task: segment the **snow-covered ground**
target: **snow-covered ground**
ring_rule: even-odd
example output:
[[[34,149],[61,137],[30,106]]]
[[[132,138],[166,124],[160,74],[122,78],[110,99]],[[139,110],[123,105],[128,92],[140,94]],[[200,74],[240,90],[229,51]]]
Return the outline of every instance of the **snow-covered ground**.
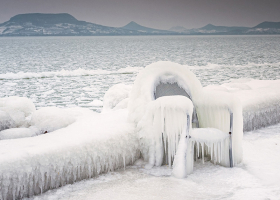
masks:
[[[166,166],[146,170],[141,166],[134,166],[107,174],[101,175],[99,177],[65,186],[59,189],[49,191],[42,195],[36,196],[29,199],[40,200],[53,200],[62,199],[66,200],[113,199],[119,199],[123,200],[130,199],[177,199],[175,200],[185,199],[258,199],[262,200],[267,199],[280,199],[280,172],[279,168],[280,164],[280,124],[250,132],[244,133],[243,148],[244,157],[243,163],[236,167],[232,168],[227,168],[207,162],[203,165],[201,161],[195,162],[193,174],[184,179],[177,179],[171,176],[171,170]]]

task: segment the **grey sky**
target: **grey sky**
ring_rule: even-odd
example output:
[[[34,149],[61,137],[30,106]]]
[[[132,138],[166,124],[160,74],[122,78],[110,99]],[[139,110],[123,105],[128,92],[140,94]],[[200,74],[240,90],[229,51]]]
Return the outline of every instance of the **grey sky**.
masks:
[[[109,26],[119,27],[125,25],[131,21],[134,21],[145,26],[162,29],[167,29],[173,26],[179,25],[188,28],[194,28],[201,27],[209,23],[216,25],[245,26],[254,26],[263,21],[280,21],[280,0],[0,0],[0,23],[9,20],[13,15],[24,13],[32,13],[36,12],[43,13],[68,13],[81,20]]]

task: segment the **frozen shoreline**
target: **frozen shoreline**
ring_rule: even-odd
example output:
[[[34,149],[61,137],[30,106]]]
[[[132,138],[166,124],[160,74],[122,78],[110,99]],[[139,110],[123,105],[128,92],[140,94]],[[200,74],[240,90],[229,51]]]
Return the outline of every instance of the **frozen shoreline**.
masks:
[[[94,177],[102,173],[115,170],[132,164],[135,160],[139,158],[139,144],[135,132],[135,124],[127,122],[127,112],[128,94],[131,88],[124,85],[119,88],[109,90],[112,95],[105,95],[104,100],[109,100],[106,104],[107,108],[106,112],[99,114],[86,109],[82,110],[72,110],[60,112],[59,109],[45,110],[34,111],[35,120],[31,120],[36,128],[43,132],[49,128],[46,124],[52,124],[58,121],[58,125],[55,129],[51,129],[50,133],[36,137],[1,141],[0,150],[0,161],[1,165],[0,172],[1,180],[0,178],[1,194],[3,199],[10,198],[15,196],[20,198],[37,194],[78,181]],[[245,80],[238,80],[219,86],[210,86],[203,89],[210,93],[219,90],[234,94],[240,98],[243,109],[244,125],[244,130],[251,130],[277,123],[279,123],[280,119],[279,105],[280,99],[280,89],[276,86],[280,84],[280,80],[272,81],[263,81],[247,79]],[[210,163],[205,165],[210,167],[210,171],[206,170],[210,174],[212,169],[221,169],[223,173],[231,169],[216,167],[212,168]],[[251,166],[253,171],[260,164],[258,160],[254,161],[250,160],[251,164],[255,162],[257,163]],[[51,122],[47,118],[53,118],[52,115],[46,116],[51,113],[60,116]],[[61,122],[59,119],[67,119],[64,125],[60,127]],[[263,155],[262,148],[266,148],[266,144],[257,151]],[[268,157],[266,154],[269,149],[265,149],[264,160]],[[276,135],[276,143],[279,139],[279,130]],[[29,123],[22,116],[23,124]],[[246,159],[239,167],[239,169],[246,164]],[[195,167],[206,169],[197,163]],[[2,100],[3,106],[8,105],[5,100]],[[272,160],[278,159],[276,154]],[[15,109],[25,109],[21,106]],[[269,171],[276,170],[272,167]],[[276,172],[276,178],[280,175]],[[23,115],[19,113],[14,116]],[[75,117],[71,118],[72,113]],[[258,133],[257,130],[252,133]],[[27,110],[34,110],[35,108]]]
[[[81,200],[98,199],[102,200],[109,199],[135,199],[184,199],[188,198],[192,199],[254,199],[258,200],[269,199],[280,199],[280,186],[279,182],[280,176],[279,170],[280,160],[279,156],[280,148],[280,124],[265,128],[244,133],[243,147],[244,151],[244,156],[243,163],[236,167],[232,168],[227,168],[207,162],[204,165],[200,162],[196,162],[194,168],[194,172],[185,179],[177,179],[171,176],[171,169],[165,166],[149,170],[145,170],[141,167],[134,166],[130,167],[124,171],[123,169],[110,173],[101,175],[96,178],[79,182],[72,185],[68,185],[61,188],[49,191],[44,194],[30,198],[30,200],[64,199],[65,200]]]

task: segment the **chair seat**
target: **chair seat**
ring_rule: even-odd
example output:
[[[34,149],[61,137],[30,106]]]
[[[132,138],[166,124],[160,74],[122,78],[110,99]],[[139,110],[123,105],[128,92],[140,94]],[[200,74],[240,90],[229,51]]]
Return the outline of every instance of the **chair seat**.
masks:
[[[196,129],[192,129],[191,134],[190,141],[191,145],[190,148],[194,150],[189,156],[191,156],[195,160],[198,158],[202,158],[202,162],[204,163],[204,156],[210,156],[211,162],[212,160],[214,164],[219,163],[224,165],[228,165],[229,155],[230,135],[218,129],[212,128],[194,128]]]
[[[211,143],[215,143],[223,141],[230,136],[229,135],[229,134],[222,131],[218,129],[212,128],[193,128],[191,132],[191,139],[197,142],[202,143],[206,143],[204,144]]]

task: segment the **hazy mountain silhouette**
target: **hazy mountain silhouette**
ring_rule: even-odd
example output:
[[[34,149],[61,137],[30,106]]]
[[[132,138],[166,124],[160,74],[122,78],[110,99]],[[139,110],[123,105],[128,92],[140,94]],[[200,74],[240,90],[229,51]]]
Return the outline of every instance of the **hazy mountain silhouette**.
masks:
[[[66,13],[53,14],[33,13],[28,14],[20,14],[13,17],[8,21],[0,24],[0,36],[87,36],[110,35],[229,35],[264,34],[280,34],[280,22],[263,22],[251,28],[247,27],[227,26],[216,26],[212,24],[209,24],[203,27],[195,29],[188,29],[179,26],[166,30],[161,30],[147,27],[140,25],[133,21],[124,26],[119,28],[104,26],[93,23],[78,20],[71,15]]]
[[[105,26],[78,20],[71,15],[66,13],[56,14],[29,13],[31,14],[20,14],[13,17],[8,21],[4,23],[0,24],[0,36],[81,36],[104,35],[142,35],[143,33],[137,31]]]
[[[176,32],[166,30],[152,29],[154,28],[145,27],[136,23],[137,22],[132,21],[126,25],[122,27],[121,28],[129,30],[139,31],[144,33],[157,34],[176,34]]]
[[[263,22],[254,27],[252,28],[266,28],[264,29],[269,28],[280,29],[280,22]]]

